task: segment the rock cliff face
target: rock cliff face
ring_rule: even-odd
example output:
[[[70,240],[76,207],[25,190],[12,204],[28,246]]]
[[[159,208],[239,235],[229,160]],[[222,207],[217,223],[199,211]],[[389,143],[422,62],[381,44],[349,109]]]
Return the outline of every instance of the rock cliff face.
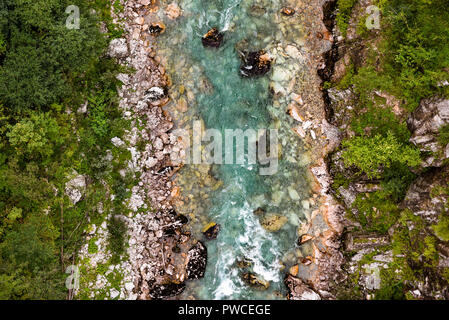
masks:
[[[442,168],[433,168],[418,177],[410,187],[403,202],[403,207],[409,210],[414,216],[420,218],[415,222],[409,222],[407,227],[411,230],[419,230],[422,239],[435,233],[434,226],[438,224],[443,219],[448,219],[448,207],[449,193],[446,191],[449,185],[449,166]],[[441,237],[435,247],[435,252],[438,256],[438,264],[425,267],[422,277],[410,285],[414,288],[413,294],[416,298],[433,299],[449,299],[449,289],[446,278],[445,273],[449,265],[449,246],[446,238],[441,240]],[[423,258],[422,264],[429,263]],[[417,224],[422,221],[422,228]]]
[[[346,168],[343,163],[339,144],[325,155],[326,162],[314,172],[324,193],[333,195],[328,198],[332,206],[335,220],[332,237],[334,245],[328,246],[318,273],[324,281],[301,281],[291,276],[285,279],[290,290],[289,298],[294,299],[312,298],[307,290],[311,289],[322,298],[333,298],[370,299],[382,286],[381,272],[388,271],[401,273],[391,265],[401,260],[408,249],[402,247],[403,253],[391,249],[399,245],[398,234],[413,234],[420,242],[424,242],[427,237],[435,235],[435,226],[448,216],[447,198],[449,194],[447,191],[449,180],[447,160],[449,156],[449,145],[442,145],[439,133],[449,120],[449,100],[439,97],[422,100],[419,106],[407,119],[407,124],[411,134],[410,142],[417,146],[424,154],[424,159],[420,169],[416,170],[416,179],[410,186],[402,203],[398,205],[399,209],[412,215],[391,227],[387,234],[363,231],[363,227],[356,221],[348,218],[360,214],[353,205],[359,195],[368,196],[382,189],[380,181],[371,179],[363,175],[356,175],[352,168]],[[373,1],[356,1],[351,15],[346,38],[342,36],[334,22],[336,6],[334,1],[325,1],[323,8],[325,24],[332,34],[333,42],[332,48],[324,54],[324,67],[317,70],[323,81],[338,83],[347,73],[351,64],[360,68],[366,63],[368,42],[375,48],[378,36],[377,32],[373,30],[368,41],[357,34],[356,29],[359,19],[365,15],[365,10]],[[448,299],[447,281],[448,251],[447,238],[433,244],[438,263],[432,266],[425,254],[421,254],[420,258],[413,262],[409,261],[403,262],[414,270],[423,270],[422,274],[410,280],[404,274],[403,279],[404,289],[410,297],[420,299]],[[357,98],[351,88],[334,87],[323,91],[327,121],[339,131],[339,139],[354,136],[349,127],[353,115],[352,111]],[[397,117],[404,120],[405,111],[401,107],[401,102],[384,92],[374,91],[371,96],[385,99],[385,108],[390,108]],[[337,177],[348,182],[335,187]]]
[[[443,168],[434,168],[419,176],[410,187],[403,202],[403,206],[412,211],[414,215],[419,216],[430,225],[437,223],[441,214],[446,210],[449,197],[448,193],[439,192],[438,188],[447,188],[449,180],[449,167]]]
[[[310,145],[312,157],[312,164],[310,168],[313,192],[319,193],[319,209],[314,211],[310,219],[301,229],[302,234],[301,239],[311,239],[301,245],[311,246],[313,255],[300,260],[297,268],[292,268],[284,280],[289,292],[286,298],[294,300],[304,300],[335,299],[336,297],[333,285],[342,281],[341,267],[344,262],[344,257],[340,249],[343,230],[344,209],[334,198],[331,193],[332,178],[329,172],[329,165],[325,160],[329,152],[334,151],[341,141],[341,131],[331,123],[333,116],[333,110],[328,107],[328,93],[320,90],[322,82],[330,78],[332,74],[336,39],[332,34],[334,26],[334,12],[336,1],[315,0],[306,2],[298,1],[296,10],[305,14],[304,25],[309,35],[306,46],[309,53],[308,58],[310,64],[316,66],[317,73],[307,75],[309,86],[305,85],[304,91],[308,91],[307,96],[314,96],[307,104],[308,111],[298,110],[311,116],[311,123],[319,123],[322,134],[322,139],[309,139],[304,135],[300,136]],[[296,116],[291,111],[291,117]]]
[[[437,138],[441,128],[449,124],[449,100],[443,98],[435,97],[433,98],[422,100],[419,106],[412,114],[407,121],[408,127],[412,134],[410,141],[419,147],[421,151],[430,153],[426,158],[421,166],[426,167],[440,167],[445,159],[449,158],[449,144],[442,147]]]

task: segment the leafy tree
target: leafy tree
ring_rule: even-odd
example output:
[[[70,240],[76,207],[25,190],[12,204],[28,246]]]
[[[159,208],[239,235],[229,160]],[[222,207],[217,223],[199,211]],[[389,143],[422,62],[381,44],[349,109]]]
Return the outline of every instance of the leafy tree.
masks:
[[[64,141],[63,129],[58,124],[56,120],[48,113],[33,113],[30,118],[21,121],[10,127],[10,131],[5,135],[9,138],[9,142],[19,156],[24,156],[28,159],[38,159],[47,160]]]
[[[42,109],[70,95],[71,89],[69,83],[73,78],[78,77],[96,61],[104,51],[107,44],[106,40],[99,30],[95,17],[90,14],[81,15],[82,28],[75,30],[70,30],[65,27],[67,1],[53,0],[28,0],[14,1],[8,0],[4,9],[0,13],[0,30],[4,30],[3,36],[9,49],[5,56],[2,68],[0,68],[0,100],[15,112],[23,112],[29,108]],[[90,12],[84,5],[84,12]]]
[[[412,167],[417,166],[420,162],[420,153],[418,149],[398,142],[397,138],[389,131],[386,137],[378,134],[373,137],[360,136],[356,136],[348,140],[345,140],[342,144],[345,149],[342,155],[346,166],[351,166],[353,165],[358,167],[360,171],[366,173],[371,178],[381,177],[381,174],[378,170],[382,168],[387,168],[391,167],[393,163],[397,163]]]

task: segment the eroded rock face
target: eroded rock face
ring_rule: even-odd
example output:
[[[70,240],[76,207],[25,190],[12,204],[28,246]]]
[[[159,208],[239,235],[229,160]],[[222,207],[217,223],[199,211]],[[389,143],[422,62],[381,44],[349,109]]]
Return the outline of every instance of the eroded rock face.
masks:
[[[198,279],[204,277],[204,275],[207,263],[207,249],[202,242],[198,241],[197,244],[192,247],[188,252],[187,276],[188,279]]]
[[[425,167],[440,167],[444,159],[448,158],[446,152],[447,147],[440,145],[437,139],[440,128],[449,123],[449,100],[441,98],[436,97],[422,100],[419,106],[412,114],[407,121],[408,128],[413,133],[409,141],[419,147],[421,151],[431,152],[432,154],[426,158],[422,166]]]
[[[404,206],[409,209],[415,214],[423,218],[427,223],[432,224],[437,223],[440,215],[445,209],[449,199],[449,197],[446,192],[437,193],[438,188],[445,187],[449,184],[449,168],[446,167],[442,169],[435,169],[417,178],[410,187],[403,202]]]

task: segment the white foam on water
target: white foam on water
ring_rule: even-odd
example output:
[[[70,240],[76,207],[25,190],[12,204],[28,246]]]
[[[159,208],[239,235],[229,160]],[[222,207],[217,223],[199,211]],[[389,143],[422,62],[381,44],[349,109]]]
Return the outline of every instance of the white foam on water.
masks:
[[[235,1],[231,3],[231,6],[224,10],[224,11],[221,15],[221,19],[220,24],[223,26],[222,31],[227,31],[229,28],[232,20],[234,16],[233,11],[233,9],[241,3],[241,0],[235,0]]]
[[[217,287],[213,293],[214,299],[221,300],[221,299],[230,298],[235,294],[240,293],[239,287],[235,283],[238,278],[237,270],[231,268],[235,261],[234,251],[230,248],[225,248],[224,252],[220,252],[220,257],[215,267],[215,271],[216,277],[213,281],[219,283]]]
[[[234,236],[229,230],[226,230],[226,223],[222,231],[222,235],[217,238],[218,258],[215,267],[215,272],[214,285],[216,288],[213,293],[214,299],[223,299],[235,297],[244,290],[246,291],[246,284],[240,279],[239,272],[235,264],[237,259],[245,258],[251,261],[252,271],[259,279],[274,282],[280,282],[280,261],[281,255],[278,242],[271,233],[267,232],[260,224],[258,219],[254,214],[247,200],[239,207],[235,207],[236,202],[229,201],[230,207],[223,208],[221,213],[217,218],[218,222],[228,222],[231,220],[233,224],[237,223],[244,228],[242,233]],[[232,185],[223,190],[224,195],[243,191],[241,177]]]

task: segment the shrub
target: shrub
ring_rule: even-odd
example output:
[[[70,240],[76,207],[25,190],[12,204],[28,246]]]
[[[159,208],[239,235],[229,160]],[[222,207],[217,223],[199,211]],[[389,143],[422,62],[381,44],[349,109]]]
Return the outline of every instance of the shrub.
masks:
[[[449,216],[447,215],[441,215],[439,222],[435,226],[434,224],[433,229],[437,237],[444,241],[449,241]]]
[[[111,263],[118,263],[120,260],[120,256],[124,253],[125,249],[125,237],[127,229],[126,223],[120,218],[114,216],[110,218],[108,225],[109,238],[108,240],[109,244],[109,248],[112,253]]]
[[[6,135],[9,139],[11,145],[19,156],[24,156],[28,159],[37,159],[45,161],[51,156],[64,141],[64,129],[59,126],[57,122],[50,114],[40,113],[32,113],[31,118],[24,119],[12,126],[10,126],[10,130]]]
[[[439,130],[438,140],[440,144],[442,147],[446,147],[449,143],[449,125],[443,125]]]
[[[411,146],[400,143],[390,131],[386,137],[378,134],[373,137],[357,136],[343,142],[342,145],[345,149],[342,155],[344,162],[346,166],[356,166],[363,172],[367,174],[369,178],[378,178],[381,174],[378,170],[381,168],[390,168],[394,162],[412,167],[417,166],[420,162],[420,155],[419,150]]]
[[[355,4],[358,0],[338,0],[337,4],[338,8],[338,14],[336,18],[337,25],[344,36],[346,36],[346,34],[351,14],[352,9]]]

